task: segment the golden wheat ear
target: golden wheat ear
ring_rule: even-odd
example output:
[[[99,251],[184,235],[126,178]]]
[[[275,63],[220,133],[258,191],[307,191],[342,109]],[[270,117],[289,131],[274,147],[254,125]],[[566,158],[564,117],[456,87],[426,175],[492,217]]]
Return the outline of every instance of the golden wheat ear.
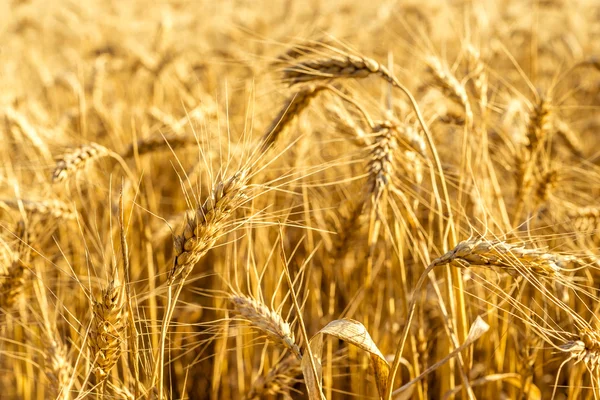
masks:
[[[66,180],[75,173],[81,170],[91,162],[110,155],[110,151],[105,147],[96,143],[90,143],[61,155],[52,174],[52,182],[61,182]]]
[[[235,310],[244,320],[248,321],[251,325],[267,335],[272,340],[286,348],[299,358],[301,358],[299,346],[296,342],[294,334],[289,323],[277,312],[271,309],[261,302],[255,299],[239,294],[235,294],[229,297],[230,302],[234,305]]]
[[[91,328],[89,336],[89,346],[91,350],[93,358],[95,372],[98,380],[104,380],[120,358],[124,339],[124,334],[127,318],[125,304],[125,293],[124,286],[115,281],[111,281],[106,289],[102,291],[101,298],[93,303],[93,311]]]
[[[197,210],[194,215],[185,221],[183,232],[174,238],[174,250],[175,256],[172,267],[169,273],[169,284],[172,284],[180,276],[185,280],[197,262],[213,247],[226,223],[226,219],[247,199],[246,192],[248,188],[246,184],[248,179],[247,171],[240,171],[229,178],[219,182],[215,185],[211,194]]]
[[[572,258],[546,252],[538,249],[528,249],[523,246],[511,244],[501,241],[489,241],[482,239],[474,238],[459,243],[455,248],[432,262],[432,265],[440,265],[457,262],[470,266],[493,266],[501,268],[513,274],[530,273],[541,276],[558,276]]]

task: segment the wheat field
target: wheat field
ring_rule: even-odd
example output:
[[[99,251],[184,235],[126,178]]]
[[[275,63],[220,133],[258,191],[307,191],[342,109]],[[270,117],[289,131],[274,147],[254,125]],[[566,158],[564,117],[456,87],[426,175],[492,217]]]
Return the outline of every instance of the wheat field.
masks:
[[[3,0],[0,9],[0,399],[244,399],[404,399],[505,399],[600,400],[600,3],[596,0],[373,1],[177,0]]]

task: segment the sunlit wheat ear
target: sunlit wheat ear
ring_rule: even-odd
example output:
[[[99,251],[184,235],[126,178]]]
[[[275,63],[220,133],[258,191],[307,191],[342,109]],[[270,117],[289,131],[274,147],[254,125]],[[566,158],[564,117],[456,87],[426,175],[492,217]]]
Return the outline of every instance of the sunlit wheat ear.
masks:
[[[523,246],[515,245],[500,241],[489,241],[474,238],[461,242],[452,250],[432,262],[433,265],[438,265],[455,262],[463,265],[472,266],[492,266],[502,268],[512,274],[518,274],[527,273],[542,276],[558,276],[564,268],[566,263],[572,260],[568,257],[544,252],[537,249],[527,249]]]
[[[301,364],[297,357],[293,355],[289,355],[284,359],[273,366],[266,375],[259,376],[252,384],[250,389],[244,398],[246,400],[259,400],[268,396],[285,395],[295,382],[297,376],[301,375]]]
[[[440,60],[436,57],[431,56],[426,59],[426,61],[429,71],[433,77],[435,83],[442,91],[446,95],[452,100],[462,106],[465,112],[466,121],[469,126],[473,120],[473,115],[467,94],[464,87],[446,66],[442,64]]]
[[[324,86],[307,85],[289,97],[285,102],[279,113],[269,126],[266,131],[262,139],[262,148],[266,149],[275,144],[281,134],[289,124],[307,108],[310,102],[321,92],[328,88]]]
[[[241,294],[234,294],[229,297],[230,302],[232,303],[237,313],[254,327],[264,333],[272,340],[288,349],[299,358],[301,358],[300,350],[295,340],[294,334],[288,322],[278,313],[259,301]]]
[[[226,224],[226,219],[242,204],[247,200],[247,191],[248,171],[241,170],[229,178],[216,183],[210,195],[196,211],[192,217],[187,217],[183,228],[183,232],[174,238],[174,262],[169,274],[169,284],[173,283],[176,278],[181,277],[185,280],[196,263],[214,246]]]
[[[106,148],[96,143],[90,143],[62,155],[58,161],[52,175],[53,182],[58,182],[65,181],[70,176],[76,172],[83,169],[89,163],[99,159],[110,155],[110,151]]]
[[[176,150],[197,144],[197,141],[194,135],[172,133],[170,134],[157,134],[144,138],[138,140],[137,143],[129,145],[127,149],[122,154],[122,158],[130,158],[134,156],[136,151],[141,156],[163,150],[170,150],[168,149]]]
[[[372,59],[364,56],[348,55],[337,55],[327,58],[313,59],[304,61],[297,63],[283,70],[283,79],[293,85],[298,83],[331,79],[336,78],[365,78],[372,75],[378,75],[387,81],[393,84],[397,82],[388,69]]]
[[[94,371],[99,380],[104,380],[108,375],[120,357],[125,331],[125,327],[127,319],[125,304],[126,300],[124,287],[117,282],[113,281],[102,291],[102,295],[99,301],[94,301],[91,328],[89,335],[88,343],[92,353],[92,359],[94,363]]]
[[[23,209],[24,211],[43,216],[49,216],[58,219],[66,219],[68,220],[75,219],[77,214],[75,210],[67,204],[59,200],[54,199],[50,200],[42,200],[8,199],[0,199],[0,207],[5,207],[17,210]]]

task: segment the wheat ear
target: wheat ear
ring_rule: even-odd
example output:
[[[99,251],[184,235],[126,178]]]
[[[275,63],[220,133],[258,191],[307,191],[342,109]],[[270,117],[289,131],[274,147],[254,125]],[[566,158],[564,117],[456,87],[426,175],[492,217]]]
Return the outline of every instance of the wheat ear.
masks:
[[[394,163],[393,152],[398,146],[397,140],[395,136],[395,131],[390,123],[384,122],[375,127],[376,136],[375,136],[368,165],[369,177],[368,184],[368,191],[378,200],[390,181]]]
[[[70,398],[70,394],[68,389],[70,380],[73,373],[73,368],[68,358],[67,350],[56,330],[47,326],[44,333],[43,342],[45,349],[45,373],[49,380],[55,399],[66,400]]]
[[[569,354],[571,359],[576,360],[576,363],[583,362],[589,369],[592,373],[596,371],[600,365],[600,332],[589,329],[580,331],[578,340],[572,341],[560,346],[561,349]]]
[[[570,126],[566,122],[559,118],[554,118],[553,123],[556,134],[561,137],[566,145],[575,155],[579,156],[583,156],[583,145],[576,132],[572,130]]]
[[[89,340],[89,346],[92,352],[94,363],[94,369],[98,380],[104,380],[108,375],[120,357],[126,321],[125,296],[124,286],[115,281],[111,281],[106,289],[102,290],[102,295],[100,300],[94,302],[93,309],[93,315]]]
[[[12,309],[24,287],[25,281],[25,274],[28,269],[25,263],[18,259],[12,262],[8,269],[8,273],[4,276],[0,276],[0,309],[6,312]]]
[[[433,266],[456,262],[463,265],[476,266],[494,266],[504,269],[513,274],[527,272],[542,276],[555,276],[559,275],[567,263],[571,261],[571,257],[554,254],[545,252],[538,249],[527,249],[523,246],[510,244],[502,241],[487,241],[482,239],[474,238],[460,243],[452,250],[432,262]]]
[[[480,52],[474,47],[472,45],[467,46],[468,63],[469,61],[471,79],[476,97],[479,102],[479,106],[482,113],[484,112],[487,107],[488,101],[488,77],[486,67],[483,61],[482,61]]]
[[[262,139],[262,148],[266,149],[272,146],[278,139],[281,134],[288,125],[307,108],[310,103],[319,93],[328,88],[325,86],[319,86],[307,85],[289,97],[286,101],[276,117],[268,127]]]
[[[170,286],[180,275],[185,280],[196,264],[216,242],[230,214],[247,199],[246,193],[247,189],[247,171],[243,170],[215,185],[210,195],[196,211],[192,217],[187,217],[184,226],[183,233],[174,237],[174,262],[168,278]]]
[[[369,57],[344,54],[332,56],[328,58],[312,59],[297,63],[283,70],[283,79],[293,85],[298,83],[331,79],[336,78],[365,78],[371,75],[378,75],[395,86],[399,86],[396,80],[387,68]]]
[[[285,395],[285,390],[291,388],[295,380],[295,377],[301,374],[301,370],[300,363],[297,357],[293,355],[289,355],[284,359],[273,366],[266,375],[259,376],[252,384],[250,389],[244,398],[246,400],[259,400],[269,396],[276,396],[281,394]]]
[[[551,127],[549,102],[542,97],[541,96],[539,101],[533,108],[530,114],[527,129],[527,142],[526,147],[531,154],[538,149],[538,147],[544,143],[549,129]]]
[[[76,218],[77,215],[75,210],[74,210],[65,203],[59,200],[54,199],[50,200],[42,200],[38,201],[34,200],[18,199],[0,199],[0,206],[4,206],[9,208],[18,210],[22,209],[27,212],[43,216],[50,216],[54,218],[71,220]]]
[[[52,175],[52,180],[55,182],[59,182],[64,181],[75,172],[84,168],[88,163],[110,155],[110,152],[107,148],[96,143],[91,143],[66,153],[61,156],[58,161]]]
[[[192,135],[188,135],[175,133],[169,134],[157,134],[144,138],[140,139],[135,143],[130,144],[126,150],[122,154],[122,158],[132,158],[136,153],[141,156],[161,150],[170,148],[174,150],[186,147],[197,143],[196,137]]]
[[[250,297],[235,293],[229,297],[230,302],[232,303],[236,311],[244,320],[249,322],[251,325],[267,335],[271,339],[277,343],[281,344],[299,358],[301,358],[299,347],[296,343],[294,334],[290,326],[279,313],[271,309],[261,302]]]
[[[426,61],[429,71],[432,75],[435,83],[449,98],[463,107],[465,112],[466,121],[469,126],[473,120],[473,115],[467,94],[465,88],[451,72],[446,65],[442,64],[440,60],[437,57],[429,56]]]

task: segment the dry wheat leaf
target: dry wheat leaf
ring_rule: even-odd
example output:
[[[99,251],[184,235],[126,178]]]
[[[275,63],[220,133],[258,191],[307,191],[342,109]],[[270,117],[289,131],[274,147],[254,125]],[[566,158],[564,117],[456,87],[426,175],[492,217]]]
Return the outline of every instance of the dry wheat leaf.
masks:
[[[322,364],[323,337],[325,334],[330,335],[361,348],[369,353],[375,376],[377,387],[381,397],[385,393],[390,367],[383,355],[373,341],[367,330],[360,322],[349,319],[333,320],[310,339],[310,345],[314,357],[314,361],[317,371],[317,377],[315,377],[308,355],[304,355],[302,362],[302,369],[311,400],[318,399],[325,399],[320,388]]]

